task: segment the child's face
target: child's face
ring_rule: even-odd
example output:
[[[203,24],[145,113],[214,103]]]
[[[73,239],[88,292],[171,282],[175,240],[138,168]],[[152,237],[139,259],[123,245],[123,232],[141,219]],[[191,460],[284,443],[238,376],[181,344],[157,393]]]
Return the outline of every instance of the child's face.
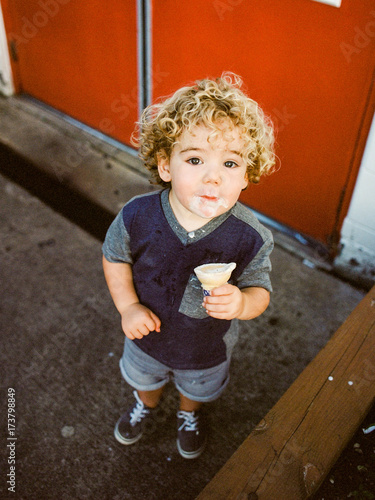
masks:
[[[190,132],[186,130],[182,133],[177,144],[173,148],[172,153],[169,159],[160,159],[158,167],[160,177],[166,182],[171,182],[170,203],[175,214],[182,226],[189,230],[197,229],[215,217],[224,213],[235,205],[243,188],[247,187],[246,163],[240,155],[244,145],[237,127],[225,131],[225,138],[220,134],[208,143],[208,137],[213,131],[203,125],[194,126]]]

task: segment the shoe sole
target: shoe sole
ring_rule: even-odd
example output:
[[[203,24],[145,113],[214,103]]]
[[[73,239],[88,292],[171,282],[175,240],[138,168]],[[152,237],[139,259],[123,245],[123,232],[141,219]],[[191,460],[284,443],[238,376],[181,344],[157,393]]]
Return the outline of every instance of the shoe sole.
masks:
[[[124,445],[130,445],[135,443],[139,440],[140,440],[143,434],[144,433],[141,433],[137,436],[133,438],[124,438],[120,433],[118,429],[118,424],[117,422],[114,431],[114,436],[116,440],[120,443]]]
[[[204,450],[206,445],[206,440],[203,444],[200,449],[190,452],[188,452],[184,450],[181,448],[179,440],[177,438],[177,447],[178,451],[183,458],[188,459],[194,459],[200,456]]]

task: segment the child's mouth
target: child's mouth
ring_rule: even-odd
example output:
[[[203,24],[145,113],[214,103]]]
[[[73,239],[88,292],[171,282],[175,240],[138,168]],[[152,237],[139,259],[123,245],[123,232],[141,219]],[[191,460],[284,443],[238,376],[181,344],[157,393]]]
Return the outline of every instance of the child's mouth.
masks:
[[[225,199],[221,198],[220,196],[216,196],[212,194],[206,194],[198,194],[193,197],[190,204],[190,209],[197,213],[203,217],[207,218],[211,218],[216,216],[221,207],[227,208],[228,204]]]
[[[201,198],[202,198],[209,201],[217,202],[219,199],[218,197],[206,195],[202,195]]]

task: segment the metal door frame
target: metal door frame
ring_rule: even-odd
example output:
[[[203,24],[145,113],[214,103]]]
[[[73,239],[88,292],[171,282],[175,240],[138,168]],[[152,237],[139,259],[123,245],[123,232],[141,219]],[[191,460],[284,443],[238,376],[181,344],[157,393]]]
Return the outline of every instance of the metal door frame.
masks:
[[[145,107],[151,104],[152,98],[152,4],[152,0],[137,0],[137,35],[138,67],[138,101],[139,103],[138,112],[140,116]]]

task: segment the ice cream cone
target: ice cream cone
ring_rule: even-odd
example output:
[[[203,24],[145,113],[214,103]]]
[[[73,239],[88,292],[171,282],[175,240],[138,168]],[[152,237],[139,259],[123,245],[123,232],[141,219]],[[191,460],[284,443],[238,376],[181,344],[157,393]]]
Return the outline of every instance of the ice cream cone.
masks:
[[[236,268],[236,263],[233,262],[228,264],[224,263],[216,263],[204,264],[195,268],[194,271],[196,275],[201,283],[205,295],[210,295],[211,290],[227,283],[230,278],[232,271]]]

